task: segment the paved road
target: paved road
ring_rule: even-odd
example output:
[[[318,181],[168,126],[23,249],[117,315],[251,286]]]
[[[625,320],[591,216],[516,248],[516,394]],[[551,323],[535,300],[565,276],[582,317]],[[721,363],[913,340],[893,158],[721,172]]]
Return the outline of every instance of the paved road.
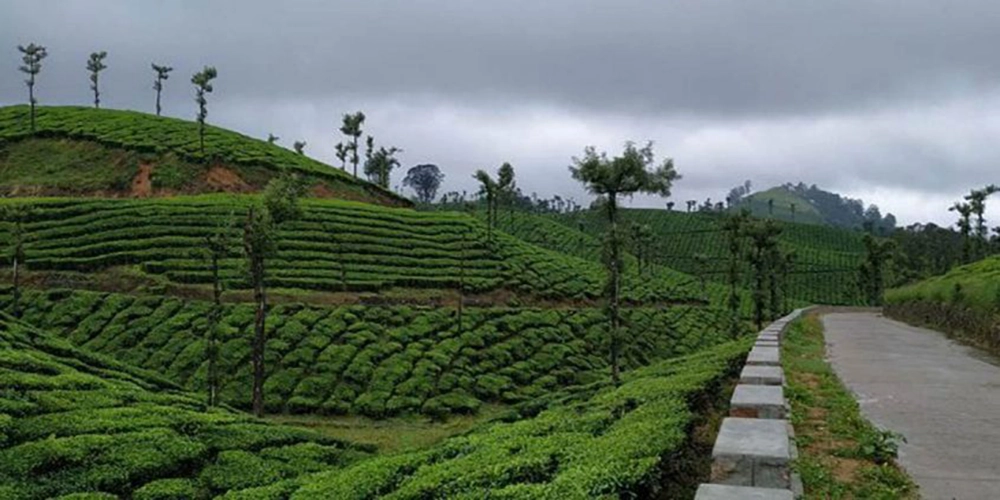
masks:
[[[910,326],[870,313],[836,313],[823,316],[830,360],[842,381],[856,394],[863,413],[876,424],[904,434],[908,441],[900,450],[900,462],[920,486],[923,499],[1000,499],[1000,362],[976,350],[952,342],[939,332]]]

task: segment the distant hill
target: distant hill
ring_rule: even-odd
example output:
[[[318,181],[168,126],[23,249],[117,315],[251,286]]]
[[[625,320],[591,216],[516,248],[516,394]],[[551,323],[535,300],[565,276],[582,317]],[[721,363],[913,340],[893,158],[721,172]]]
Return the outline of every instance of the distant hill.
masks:
[[[297,172],[310,181],[310,196],[322,198],[336,198],[395,206],[411,206],[409,200],[339,169],[277,145],[214,126],[206,126],[204,156],[200,150],[197,123],[133,111],[71,107],[41,107],[37,109],[37,131],[31,134],[28,106],[0,107],[0,194],[7,196],[59,196],[156,197],[217,192],[250,193],[260,191],[272,177],[285,168]]]
[[[788,183],[784,185],[748,195],[733,206],[731,210],[749,208],[756,217],[771,217],[781,220],[813,224],[823,224],[852,229],[864,229],[869,222],[874,231],[885,234],[896,228],[896,218],[891,214],[882,215],[878,207],[874,205],[865,206],[862,200],[849,198],[821,189],[815,185],[808,186],[803,183],[795,184]]]

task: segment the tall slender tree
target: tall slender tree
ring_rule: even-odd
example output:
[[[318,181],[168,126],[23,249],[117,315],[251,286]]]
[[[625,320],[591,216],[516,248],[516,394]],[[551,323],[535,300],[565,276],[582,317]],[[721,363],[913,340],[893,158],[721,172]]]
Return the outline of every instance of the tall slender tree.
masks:
[[[172,67],[160,65],[154,63],[150,63],[152,68],[156,74],[153,85],[156,95],[155,107],[157,116],[161,116],[161,95],[163,88],[163,82],[169,78],[169,73],[174,70]]]
[[[973,260],[985,257],[988,252],[988,228],[985,221],[985,211],[987,198],[1000,190],[997,185],[989,185],[981,189],[972,190],[965,198],[968,203],[971,214],[976,216],[975,224],[973,229],[975,237],[975,249],[973,253]]]
[[[336,156],[341,162],[342,166],[342,170],[346,171],[346,163],[347,157],[349,150],[349,146],[345,145],[345,143],[341,142],[336,144]]]
[[[208,257],[213,286],[213,306],[209,316],[209,322],[206,332],[206,358],[207,364],[208,406],[214,406],[218,404],[218,389],[219,385],[218,368],[218,327],[222,314],[222,305],[223,283],[220,276],[220,261],[231,254],[232,241],[231,234],[233,227],[234,214],[222,220],[205,239],[205,247]]]
[[[738,291],[740,283],[740,272],[745,243],[745,229],[750,217],[750,212],[744,207],[739,212],[728,217],[722,227],[726,234],[728,253],[727,279],[729,286],[728,304],[730,311],[730,333],[734,338],[740,334],[740,297]]]
[[[277,227],[284,222],[299,217],[301,209],[298,204],[298,200],[304,191],[304,185],[296,176],[284,173],[267,184],[264,195],[264,201],[262,206],[253,205],[249,207],[244,225],[243,238],[244,254],[247,260],[247,267],[255,304],[254,335],[251,347],[251,358],[253,367],[252,408],[254,414],[259,417],[264,414],[264,396],[266,329],[267,296],[265,285],[267,260],[275,254],[278,246],[277,235]]]
[[[382,187],[387,189],[389,186],[391,171],[400,165],[400,161],[394,155],[402,150],[395,147],[388,148],[380,147],[367,155],[365,163],[364,172],[370,181],[375,183]]]
[[[280,141],[280,137],[276,136],[271,133],[268,134],[267,142],[270,144],[276,144],[279,139]]]
[[[619,330],[621,321],[620,310],[621,279],[624,263],[621,250],[621,237],[619,233],[618,204],[620,196],[631,196],[637,193],[646,193],[668,197],[674,180],[679,179],[672,160],[668,159],[655,166],[652,142],[639,149],[633,142],[627,142],[621,155],[610,159],[605,152],[598,154],[594,147],[585,148],[583,157],[573,157],[573,164],[569,167],[572,177],[582,183],[590,193],[597,195],[605,211],[609,225],[606,239],[608,252],[605,261],[608,271],[608,281],[606,289],[609,323],[609,338],[611,373],[613,382],[620,385],[620,356],[623,342]]]
[[[304,155],[304,149],[307,143],[304,141],[295,141],[293,144],[293,148],[295,152],[301,155]]]
[[[87,70],[90,72],[89,78],[91,83],[90,87],[94,94],[94,104],[95,108],[100,108],[100,101],[99,78],[100,72],[106,69],[107,67],[104,63],[104,59],[108,56],[106,51],[97,52],[91,53],[86,65]]]
[[[24,244],[27,237],[24,225],[30,218],[34,212],[31,206],[22,204],[4,206],[0,214],[10,227],[10,258],[12,265],[13,297],[12,306],[12,315],[16,318],[21,318],[20,299],[21,294],[20,283],[21,270],[24,266],[25,258]]]
[[[865,301],[871,306],[881,306],[883,298],[885,269],[887,263],[892,257],[895,246],[894,240],[877,238],[867,233],[862,240],[866,249],[866,256],[859,269],[859,281]]]
[[[204,140],[205,122],[208,114],[206,94],[213,92],[214,89],[211,81],[217,77],[217,71],[214,67],[206,66],[202,71],[193,75],[191,81],[196,86],[196,101],[199,107],[197,118],[199,125],[199,142],[200,150],[203,160],[205,155],[204,144]]]
[[[478,169],[472,177],[479,182],[480,186],[479,194],[483,197],[486,203],[487,228],[488,230],[487,234],[488,240],[492,241],[492,232],[494,225],[494,208],[498,191],[497,186],[497,182],[484,170]]]
[[[959,218],[957,222],[962,239],[962,264],[971,262],[971,238],[972,226],[971,217],[973,212],[973,208],[970,204],[962,202],[956,202],[953,206],[949,208],[949,211],[954,211],[959,213]]]
[[[504,162],[498,170],[497,177],[498,201],[504,204],[508,211],[508,229],[512,231],[514,224],[514,202],[517,191],[514,169],[510,163]]]
[[[355,113],[343,115],[342,124],[340,131],[350,138],[350,142],[345,145],[346,151],[350,153],[350,160],[353,166],[354,173],[354,177],[358,176],[359,153],[358,140],[363,133],[362,127],[365,121],[365,116],[363,112],[359,111]]]
[[[772,219],[753,221],[746,228],[746,232],[751,244],[749,263],[753,272],[753,286],[752,291],[754,306],[754,318],[758,329],[763,328],[765,320],[769,318],[769,312],[775,309],[771,301],[776,299],[776,295],[772,292],[774,285],[773,276],[776,271],[777,237],[782,229]]]
[[[19,67],[20,71],[28,75],[26,82],[29,92],[30,120],[30,127],[33,134],[36,130],[36,109],[37,99],[35,98],[34,89],[37,75],[41,72],[41,61],[47,56],[47,49],[43,46],[30,43],[27,47],[19,45],[18,49],[22,54],[23,65]]]

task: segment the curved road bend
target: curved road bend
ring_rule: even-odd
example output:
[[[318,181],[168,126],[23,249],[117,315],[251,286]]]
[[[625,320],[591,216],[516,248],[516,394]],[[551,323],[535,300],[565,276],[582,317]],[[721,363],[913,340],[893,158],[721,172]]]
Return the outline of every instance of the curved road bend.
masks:
[[[899,461],[919,485],[921,496],[926,499],[956,499],[961,500],[1000,499],[1000,361],[978,350],[957,344],[936,331],[908,326],[873,313],[834,313],[823,316],[828,356],[839,377],[855,394],[866,417],[876,424],[903,434],[908,442],[901,445]]]

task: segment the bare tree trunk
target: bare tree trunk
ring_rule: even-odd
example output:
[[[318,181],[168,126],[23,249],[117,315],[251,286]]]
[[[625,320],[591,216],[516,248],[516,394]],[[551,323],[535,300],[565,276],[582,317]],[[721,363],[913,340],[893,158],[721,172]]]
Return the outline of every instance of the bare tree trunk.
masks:
[[[254,328],[254,337],[252,347],[253,378],[252,401],[252,408],[255,416],[260,417],[264,415],[263,388],[265,373],[264,363],[266,304],[266,298],[263,281],[264,275],[264,262],[261,256],[255,255],[252,260],[252,273],[254,284],[254,300],[256,306]]]
[[[15,318],[20,319],[21,315],[19,303],[20,299],[20,294],[19,279],[20,275],[19,268],[19,261],[16,249],[13,261],[13,314]],[[17,246],[20,246],[19,242]]]
[[[465,260],[465,250],[466,236],[463,231],[461,238],[461,247],[459,253],[459,282],[458,295],[457,314],[458,334],[463,334],[463,323],[464,294]]]
[[[207,364],[208,392],[208,406],[215,406],[218,401],[218,383],[217,360],[218,347],[217,344],[217,326],[221,318],[221,287],[219,273],[218,254],[213,250],[212,255],[213,295],[214,301],[207,332],[206,351]]]
[[[611,279],[610,302],[610,350],[612,377],[613,384],[616,386],[620,385],[620,357],[621,343],[619,333],[620,322],[619,311],[620,278],[619,259],[619,246],[616,215],[616,202],[615,195],[609,193],[608,212],[610,221],[611,249]]]
[[[34,75],[32,74],[29,79],[28,83],[29,93],[30,117],[30,123],[31,131],[33,134],[36,130],[35,117],[35,99],[33,95]]]

